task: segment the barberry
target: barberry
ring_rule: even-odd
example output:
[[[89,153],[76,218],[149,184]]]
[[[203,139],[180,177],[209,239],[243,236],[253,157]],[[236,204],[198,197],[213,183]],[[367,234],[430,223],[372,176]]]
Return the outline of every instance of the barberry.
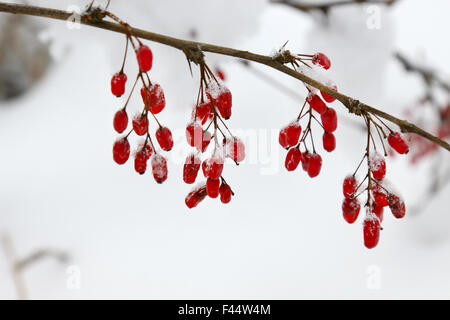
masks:
[[[166,127],[162,127],[162,126],[157,129],[155,136],[161,148],[165,151],[169,151],[172,149],[173,145],[173,140],[171,130]]]
[[[357,199],[345,198],[342,205],[343,216],[346,221],[351,224],[355,222],[357,220],[360,210],[361,207]]]
[[[379,242],[380,230],[381,228],[379,219],[375,216],[373,215],[368,215],[364,221],[363,231],[364,239],[364,243],[366,247],[370,249],[375,247],[378,243]]]
[[[299,164],[302,159],[302,154],[300,150],[298,148],[294,147],[288,151],[285,162],[285,166],[288,171],[293,171],[297,168]]]
[[[393,194],[389,194],[387,198],[389,207],[393,215],[398,219],[402,218],[405,216],[406,210],[405,204],[403,200],[400,197]]]
[[[152,171],[155,181],[160,184],[164,182],[167,178],[168,174],[167,164],[167,160],[161,155],[157,153],[155,153],[152,157],[151,159]]]
[[[144,115],[139,114],[135,116],[132,122],[134,131],[137,135],[142,136],[146,134],[147,132],[148,124],[148,120],[146,116]]]
[[[197,188],[196,188],[187,195],[185,199],[185,203],[189,209],[196,207],[200,202],[204,200],[207,194],[206,187],[206,185],[203,185]]]
[[[232,191],[228,184],[224,183],[222,183],[219,188],[220,198],[221,202],[225,204],[230,202],[231,200],[232,195]]]
[[[380,180],[384,178],[386,173],[386,164],[384,159],[379,153],[375,152],[370,156],[369,161],[369,165],[372,172],[373,178],[377,180]]]
[[[313,93],[310,93],[307,98],[307,101],[312,108],[317,112],[322,115],[325,111],[326,113],[327,108],[326,104],[322,101],[318,95]]]
[[[321,116],[321,121],[325,131],[330,132],[334,132],[337,128],[337,116],[336,111],[332,108],[328,108]]]
[[[329,58],[324,54],[319,52],[320,53],[317,53],[313,56],[312,61],[313,64],[318,64],[324,68],[326,70],[328,70],[331,66],[331,62]]]
[[[240,139],[236,137],[232,137],[228,139],[226,139],[225,146],[225,156],[232,159],[237,163],[242,162],[245,158],[245,146],[241,139]]]
[[[335,101],[337,99],[329,95],[322,91],[320,91],[323,98],[326,102],[330,103]],[[333,84],[333,85],[330,86],[330,87],[332,90],[337,92],[337,86]]]
[[[206,188],[208,196],[212,198],[216,198],[219,196],[220,180],[218,179],[214,179],[208,178],[206,184]]]
[[[408,145],[402,136],[399,132],[392,132],[388,137],[388,142],[390,146],[400,154],[406,154],[410,151]]]
[[[127,79],[127,78],[126,74],[122,72],[123,73],[118,73],[114,74],[111,80],[111,91],[114,96],[119,97],[123,95],[125,91],[125,86]]]
[[[147,150],[145,149],[143,149],[135,153],[135,161],[134,163],[136,172],[137,172],[142,175],[143,174],[145,173],[147,166],[147,161],[148,159],[147,154]]]
[[[166,104],[164,92],[162,88],[159,84],[154,84],[149,88],[141,88],[141,94],[144,104],[149,107],[149,109],[153,114],[157,114],[161,112],[165,107]]]
[[[120,164],[120,165],[125,163],[128,159],[130,154],[130,145],[127,139],[125,138],[118,138],[120,139],[116,140],[113,146],[113,158],[116,163]]]
[[[343,186],[343,193],[346,198],[350,198],[356,191],[358,184],[354,176],[350,175],[344,179]]]
[[[334,135],[332,134],[334,133],[327,132],[325,131],[323,135],[323,147],[327,152],[331,152],[335,150],[336,146],[336,140]]]
[[[138,64],[141,71],[146,72],[147,72],[152,68],[153,56],[152,52],[148,46],[144,45],[140,45],[140,46],[136,51],[136,55]]]
[[[183,181],[188,184],[191,184],[195,182],[200,166],[201,161],[199,157],[194,154],[191,154],[187,156],[183,169]]]
[[[318,176],[320,172],[322,164],[322,159],[320,155],[316,153],[314,153],[310,155],[308,162],[308,167],[307,171],[308,175],[312,178]]]
[[[128,116],[125,110],[123,109],[117,111],[114,117],[113,124],[115,130],[119,133],[121,133],[126,130],[126,129],[128,125]]]

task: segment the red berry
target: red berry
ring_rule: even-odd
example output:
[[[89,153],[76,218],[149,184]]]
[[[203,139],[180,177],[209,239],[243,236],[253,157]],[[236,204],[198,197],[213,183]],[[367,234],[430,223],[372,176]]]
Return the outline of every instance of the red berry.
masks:
[[[302,158],[302,154],[298,148],[294,147],[292,148],[291,148],[287,154],[285,162],[285,166],[288,171],[294,171],[298,166]]]
[[[219,84],[212,80],[208,85],[206,91],[221,115],[224,119],[228,119],[231,117],[232,101],[232,95],[230,91],[226,86]]]
[[[373,213],[377,216],[380,221],[380,224],[383,220],[383,214],[384,208],[381,206],[377,205],[377,203],[375,202],[373,202],[371,207],[372,213]]]
[[[208,163],[207,165],[208,160],[204,160],[206,161],[203,161],[201,166],[204,177],[206,178],[208,177],[207,172]]]
[[[363,230],[364,238],[364,243],[366,247],[370,249],[375,247],[378,243],[379,242],[380,230],[381,228],[379,219],[375,216],[369,216],[365,218]]]
[[[222,69],[218,68],[216,68],[216,75],[223,81],[227,80],[226,79],[225,74]]]
[[[118,73],[114,74],[111,80],[111,93],[117,97],[119,97],[123,95],[125,91],[125,86],[127,79],[127,77],[125,73]]]
[[[161,112],[165,107],[166,104],[164,92],[162,88],[159,84],[154,84],[148,89],[141,88],[141,94],[144,104],[150,108],[150,110],[153,114],[157,114]]]
[[[210,159],[207,160],[206,165],[204,170],[205,176],[210,178],[213,179],[219,179],[221,176],[223,169],[224,163],[223,158],[217,155],[213,155]]]
[[[409,150],[408,144],[407,144],[402,136],[399,132],[394,132],[396,133],[391,133],[388,137],[388,142],[390,146],[400,154],[406,154],[410,151]]]
[[[113,146],[113,158],[116,163],[120,164],[120,165],[125,163],[128,159],[130,154],[130,145],[127,139],[125,138],[121,138],[117,140],[116,140]]]
[[[146,144],[144,149],[143,145],[142,148],[142,152],[144,152],[146,156],[146,159],[149,160],[153,153],[153,150],[151,146],[149,145],[151,144]]]
[[[335,150],[336,146],[336,140],[334,135],[332,134],[334,133],[324,132],[323,137],[323,147],[327,152],[331,152]]]
[[[169,151],[172,149],[173,145],[173,140],[171,130],[166,127],[159,127],[159,128],[156,132],[156,138],[161,148],[165,151]]]
[[[317,112],[320,114],[323,114],[327,109],[327,108],[326,104],[322,101],[318,95],[311,93],[310,93],[307,98],[307,101],[312,108]]]
[[[319,52],[320,53],[317,53],[313,56],[312,61],[313,64],[318,64],[321,66],[326,70],[327,70],[331,67],[331,63],[329,58],[324,54]]]
[[[354,194],[358,185],[358,184],[354,176],[349,175],[344,179],[343,186],[343,193],[346,198],[350,198],[352,194]]]
[[[309,176],[312,178],[318,176],[320,172],[322,164],[322,159],[320,155],[316,153],[310,155],[308,162],[308,167],[307,171]]]
[[[332,108],[328,108],[321,116],[321,121],[325,131],[330,132],[334,132],[337,128],[337,116],[336,111]]]
[[[114,117],[113,124],[115,130],[119,133],[121,133],[126,130],[128,123],[128,116],[125,110],[122,109],[117,111]]]
[[[222,183],[219,189],[220,197],[221,202],[225,204],[230,202],[231,201],[232,193],[231,189],[228,184]]]
[[[206,188],[208,196],[212,198],[217,198],[219,195],[220,180],[218,179],[214,179],[208,178],[206,184]]]
[[[153,56],[152,52],[149,47],[145,45],[141,45],[136,51],[136,55],[139,67],[141,71],[146,72],[147,72],[152,68]]]
[[[279,144],[284,148],[288,148],[289,146],[287,139],[287,131],[286,127],[282,129],[281,128],[279,135]]]
[[[346,221],[351,224],[355,222],[357,220],[360,210],[360,205],[357,199],[355,199],[345,198],[342,205],[343,216]]]
[[[202,147],[201,152],[205,152],[207,149],[211,141],[212,137],[211,133],[209,131],[205,131],[203,132],[202,143]]]
[[[148,161],[147,153],[146,149],[143,149],[137,152],[136,151],[135,160],[135,170],[141,175],[145,173],[147,166],[147,159]]]
[[[191,122],[187,125],[186,130],[186,138],[189,145],[193,147],[197,147],[197,149],[200,149],[202,145],[202,140],[203,130],[201,125],[197,122]]]
[[[189,193],[185,199],[186,206],[190,209],[196,207],[200,202],[204,200],[207,194],[205,184],[200,187],[195,189]]]
[[[402,218],[405,216],[406,210],[405,204],[403,200],[399,197],[393,194],[389,194],[388,197],[388,204],[391,211],[394,216],[398,219]]]
[[[203,123],[201,124],[205,124],[208,119],[212,118],[211,107],[210,108],[210,103],[209,101],[198,105],[197,106],[195,110],[194,108],[194,114],[196,111],[196,119],[200,120]]]
[[[372,191],[374,199],[374,201],[378,207],[384,207],[388,205],[388,202],[387,197],[385,191],[378,185],[376,183],[374,187],[373,185]]]
[[[148,120],[146,116],[140,114],[136,116],[135,117],[132,122],[134,130],[137,135],[142,136],[146,134],[147,132],[148,124]]]
[[[321,91],[321,94],[324,100],[329,103],[333,102],[337,99]],[[337,92],[337,86],[333,84],[333,85],[330,86],[330,87],[332,90]]]
[[[384,159],[380,154],[376,153],[372,154],[369,160],[369,164],[372,172],[373,178],[377,180],[380,180],[384,178],[386,173],[386,164]]]
[[[161,155],[157,153],[156,153],[152,156],[151,160],[152,170],[154,178],[157,183],[162,183],[166,180],[168,175],[167,162],[165,158]]]
[[[187,156],[186,161],[184,165],[183,172],[183,181],[188,184],[191,184],[195,182],[200,166],[201,161],[199,157],[198,158],[195,154],[191,154]]]
[[[225,156],[232,159],[236,162],[242,162],[245,158],[245,146],[241,139],[240,139],[236,137],[231,137],[231,138],[225,140]]]

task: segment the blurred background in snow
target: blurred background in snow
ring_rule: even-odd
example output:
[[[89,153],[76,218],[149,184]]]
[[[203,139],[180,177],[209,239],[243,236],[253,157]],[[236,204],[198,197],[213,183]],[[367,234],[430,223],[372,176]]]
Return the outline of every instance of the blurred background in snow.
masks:
[[[289,174],[284,168],[284,152],[277,144],[278,129],[296,116],[306,93],[301,83],[271,69],[253,64],[249,70],[235,59],[206,53],[208,65],[225,70],[228,85],[233,94],[233,115],[229,123],[236,135],[258,133],[258,140],[246,148],[260,154],[256,161],[248,161],[240,166],[226,165],[225,174],[236,195],[228,206],[208,199],[191,211],[185,207],[184,198],[191,188],[182,182],[182,164],[186,150],[183,134],[198,88],[197,69],[192,80],[184,55],[176,50],[149,42],[155,58],[150,74],[165,90],[167,106],[158,118],[178,135],[169,157],[169,179],[162,185],[157,185],[150,174],[140,176],[134,172],[131,162],[119,167],[112,161],[111,146],[116,137],[112,127],[113,114],[124,104],[125,98],[116,99],[109,92],[110,76],[120,68],[125,40],[122,35],[85,26],[69,29],[67,23],[0,13],[0,234],[9,236],[20,258],[43,248],[62,250],[71,256],[67,264],[44,259],[28,267],[23,274],[29,297],[34,299],[121,298],[288,298],[450,298],[450,217],[448,198],[450,187],[446,180],[430,195],[430,185],[435,182],[433,172],[444,172],[449,162],[448,152],[438,151],[412,166],[407,156],[388,159],[388,177],[405,198],[408,217],[397,222],[386,209],[380,244],[370,252],[363,246],[361,220],[350,226],[342,219],[342,179],[354,170],[364,152],[366,137],[359,118],[350,115],[340,103],[333,103],[340,119],[337,135],[337,152],[322,155],[324,164],[320,176],[311,181],[301,170]],[[296,53],[326,52],[332,60],[332,68],[325,74],[338,85],[340,91],[400,117],[424,95],[424,85],[419,76],[406,71],[393,55],[399,51],[419,64],[432,69],[449,82],[450,67],[447,62],[450,46],[445,42],[450,4],[447,0],[436,0],[431,3],[418,0],[400,1],[391,7],[379,6],[379,28],[369,28],[367,22],[374,14],[368,5],[344,6],[330,10],[326,16],[321,12],[304,13],[290,7],[262,0],[126,1],[111,0],[110,10],[134,26],[169,35],[269,54],[289,40],[287,48]],[[0,298],[16,298],[8,260],[0,249]],[[27,3],[61,9],[84,8],[88,1],[45,0]],[[279,90],[261,77],[260,72],[294,92],[298,97]],[[132,76],[137,70],[134,60],[129,59],[125,71]],[[432,115],[423,125],[431,130],[436,120]],[[140,97],[135,95],[130,104],[138,110]]]

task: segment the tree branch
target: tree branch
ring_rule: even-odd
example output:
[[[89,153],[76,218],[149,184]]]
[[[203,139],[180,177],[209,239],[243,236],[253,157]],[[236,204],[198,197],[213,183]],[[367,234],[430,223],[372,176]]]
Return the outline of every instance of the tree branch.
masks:
[[[235,57],[255,62],[266,65],[310,85],[335,98],[341,102],[350,112],[359,116],[366,112],[376,115],[398,125],[402,132],[415,133],[429,140],[450,151],[450,145],[446,142],[420,128],[413,124],[395,117],[385,112],[363,103],[358,100],[335,91],[320,82],[290,68],[285,65],[290,54],[287,50],[285,54],[274,57],[257,54],[251,52],[199,42],[180,39],[135,28],[129,27],[129,30],[136,36],[148,40],[166,45],[183,51],[186,55],[197,52],[198,50]],[[72,13],[60,10],[33,6],[0,2],[0,12],[6,12],[16,14],[22,14],[43,17],[60,20],[66,20],[72,17]],[[121,24],[104,21],[105,13],[100,10],[95,10],[90,13],[81,16],[80,23],[91,26],[124,34],[127,33]]]

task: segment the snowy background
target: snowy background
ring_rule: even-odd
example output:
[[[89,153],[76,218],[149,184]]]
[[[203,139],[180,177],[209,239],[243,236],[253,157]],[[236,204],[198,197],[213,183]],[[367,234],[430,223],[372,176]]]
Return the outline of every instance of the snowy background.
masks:
[[[125,101],[113,97],[109,90],[110,76],[120,68],[124,36],[84,26],[70,30],[65,22],[30,18],[43,28],[38,37],[49,43],[53,61],[44,76],[18,98],[0,101],[0,232],[12,239],[18,255],[24,257],[40,248],[55,248],[67,252],[71,258],[66,265],[47,258],[25,269],[24,276],[29,297],[33,299],[125,298],[156,299],[221,298],[225,299],[376,298],[450,298],[450,214],[448,204],[449,184],[431,199],[423,199],[429,179],[431,158],[412,167],[406,158],[388,159],[388,177],[404,197],[407,205],[407,218],[398,221],[386,209],[380,243],[373,251],[363,246],[361,219],[351,226],[342,219],[342,179],[354,170],[364,152],[366,135],[357,125],[363,121],[348,114],[342,105],[334,103],[340,119],[337,135],[337,152],[322,154],[324,164],[320,176],[312,180],[301,169],[289,174],[284,168],[284,152],[277,144],[277,130],[297,115],[306,91],[298,81],[261,66],[251,65],[299,94],[299,100],[287,95],[250,72],[234,59],[206,54],[208,64],[224,69],[233,97],[233,115],[228,125],[237,133],[258,133],[258,142],[247,145],[248,153],[257,156],[238,167],[227,164],[224,174],[236,194],[228,206],[208,198],[192,211],[185,207],[184,198],[191,188],[182,182],[182,162],[187,151],[183,134],[196,93],[198,82],[192,79],[183,54],[174,49],[150,43],[154,56],[154,67],[149,74],[165,89],[167,107],[158,118],[176,133],[175,148],[169,155],[169,179],[162,185],[156,185],[150,173],[140,176],[134,172],[131,162],[119,167],[112,160],[111,147],[116,135],[112,127],[112,117]],[[245,1],[112,1],[110,10],[134,26],[178,37],[190,38],[194,29],[198,40],[268,54],[289,40],[288,47],[292,52],[313,53],[321,50],[329,55],[333,64],[327,75],[337,83],[341,91],[396,115],[422,95],[423,85],[417,76],[405,72],[392,55],[398,50],[426,65],[433,66],[449,80],[450,68],[447,62],[450,46],[444,41],[449,25],[447,14],[450,4],[447,0],[435,0],[432,5],[419,0],[402,1],[390,8],[381,7],[380,29],[369,29],[366,22],[370,15],[363,4],[332,10],[326,22],[321,14],[305,14],[288,7],[261,0]],[[0,298],[14,299],[16,295],[7,260],[0,250]],[[84,7],[86,1],[29,1],[37,5],[66,9],[72,6]],[[77,289],[69,285],[74,270],[80,270],[80,285]],[[135,62],[130,59],[125,70],[132,79],[136,71]],[[130,105],[137,110],[140,104],[136,94]],[[7,43],[1,42],[1,52],[8,50]],[[412,210],[425,201],[426,205],[420,210]],[[1,13],[0,24],[8,16]]]

